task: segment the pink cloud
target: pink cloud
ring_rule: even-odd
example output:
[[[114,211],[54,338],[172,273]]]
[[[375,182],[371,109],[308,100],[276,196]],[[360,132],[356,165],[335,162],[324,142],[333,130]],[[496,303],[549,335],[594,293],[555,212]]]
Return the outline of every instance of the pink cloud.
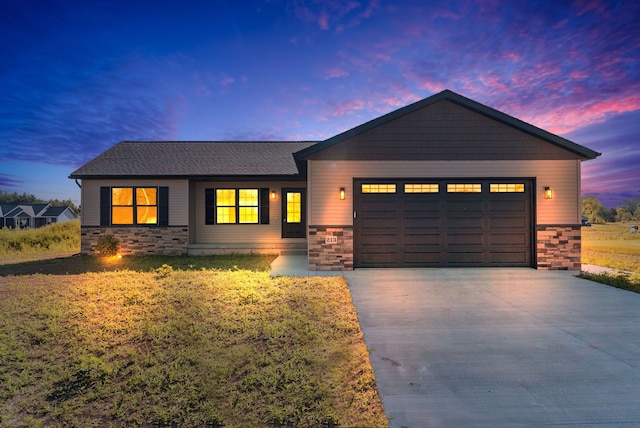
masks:
[[[325,70],[324,75],[324,79],[326,80],[338,78],[341,78],[349,76],[349,72],[348,72],[341,68],[336,66]]]
[[[582,16],[590,11],[594,11],[600,13],[605,13],[608,7],[599,0],[578,0],[574,2],[574,6],[578,9],[577,14],[578,16]]]
[[[570,73],[570,77],[574,79],[585,79],[589,77],[589,74],[587,73],[583,70],[575,70]]]
[[[356,111],[364,110],[367,106],[367,102],[362,99],[352,99],[339,103],[334,107],[332,114],[334,116],[341,116],[352,113]]]
[[[219,82],[220,85],[226,88],[227,87],[235,82],[235,79],[226,75],[223,75]]]
[[[326,30],[330,29],[329,28],[328,17],[326,11],[323,10],[320,14],[317,20],[317,22],[321,29]]]

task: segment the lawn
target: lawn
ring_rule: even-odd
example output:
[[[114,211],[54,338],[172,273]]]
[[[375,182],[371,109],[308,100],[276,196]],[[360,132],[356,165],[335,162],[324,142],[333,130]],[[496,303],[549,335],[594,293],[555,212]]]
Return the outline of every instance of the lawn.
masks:
[[[265,426],[387,426],[369,358],[346,283],[342,277],[269,278],[268,268],[271,257],[135,257],[107,260],[85,256],[78,256],[0,266],[0,427],[83,426],[179,426],[184,427],[209,426],[242,427]]]
[[[640,232],[631,232],[629,228],[637,223],[611,223],[607,224],[600,224],[589,227],[582,227],[582,263],[603,266],[618,270],[640,273]]]
[[[582,228],[582,263],[606,267],[616,270],[616,274],[595,274],[581,273],[582,277],[631,291],[640,292],[640,232],[631,232],[630,227],[638,223],[610,223],[596,225]]]

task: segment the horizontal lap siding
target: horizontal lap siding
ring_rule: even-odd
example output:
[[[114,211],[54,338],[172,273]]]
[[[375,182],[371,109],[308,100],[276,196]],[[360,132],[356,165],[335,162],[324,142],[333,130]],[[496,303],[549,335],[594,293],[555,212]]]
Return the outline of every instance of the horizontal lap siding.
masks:
[[[146,180],[142,179],[130,180],[96,180],[84,179],[82,182],[82,209],[81,220],[83,226],[96,226],[100,225],[100,187],[158,187],[165,186],[169,187],[169,226],[186,226],[189,220],[188,216],[189,204],[188,195],[189,184],[188,180]]]
[[[579,199],[579,161],[574,160],[480,161],[308,161],[309,187],[309,225],[353,225],[353,178],[376,177],[402,178],[425,177],[444,178],[448,177],[455,178],[467,177],[478,178],[488,177],[492,178],[511,177],[533,178],[537,180],[536,199],[536,224],[575,224],[580,222]],[[544,185],[553,188],[554,196],[552,200],[544,200],[543,195]],[[339,200],[339,190],[343,186],[347,192],[346,200]]]
[[[281,188],[306,188],[306,183],[282,182],[197,182],[192,185],[191,196],[194,208],[191,215],[190,232],[190,243],[195,244],[272,244],[305,242],[307,239],[282,239],[281,234]],[[205,192],[206,188],[268,188],[277,192],[277,198],[274,200],[270,198],[269,212],[270,224],[255,224],[209,225],[205,224]]]

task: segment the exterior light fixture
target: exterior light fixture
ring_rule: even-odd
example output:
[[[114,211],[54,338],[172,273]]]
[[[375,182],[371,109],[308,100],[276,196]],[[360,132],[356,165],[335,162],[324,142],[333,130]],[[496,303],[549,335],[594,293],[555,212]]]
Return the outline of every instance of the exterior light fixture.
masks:
[[[276,199],[276,194],[275,190],[272,190],[271,193],[271,199],[274,200]]]
[[[344,200],[345,198],[345,188],[343,187],[340,188],[340,194],[339,192],[340,197],[340,200]]]
[[[547,199],[552,199],[553,197],[553,191],[549,186],[545,186],[544,189],[544,198]]]

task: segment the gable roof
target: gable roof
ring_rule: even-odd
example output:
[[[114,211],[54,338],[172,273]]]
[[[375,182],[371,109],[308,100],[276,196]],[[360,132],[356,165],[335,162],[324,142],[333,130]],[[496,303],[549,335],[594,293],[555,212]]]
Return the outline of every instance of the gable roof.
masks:
[[[359,135],[428,106],[446,100],[477,113],[511,127],[566,150],[586,159],[594,159],[601,154],[556,135],[477,102],[449,90],[445,90],[427,98],[396,110],[339,134],[322,142],[297,152],[295,156],[298,161],[305,160],[310,156],[351,138]]]
[[[5,217],[14,217],[18,216],[23,217],[36,217],[42,215],[44,210],[51,206],[48,204],[15,204],[13,205],[2,205],[0,208],[0,216]]]
[[[69,178],[132,177],[162,177],[249,176],[295,176],[300,174],[292,154],[311,146],[317,142],[259,142],[229,141],[225,142],[211,141],[190,142],[186,141],[163,141],[139,142],[123,141],[112,147],[72,173]]]
[[[67,206],[50,206],[50,207],[40,215],[43,217],[57,217],[61,215],[63,213],[68,210],[70,214],[75,217],[76,216],[74,212]]]

